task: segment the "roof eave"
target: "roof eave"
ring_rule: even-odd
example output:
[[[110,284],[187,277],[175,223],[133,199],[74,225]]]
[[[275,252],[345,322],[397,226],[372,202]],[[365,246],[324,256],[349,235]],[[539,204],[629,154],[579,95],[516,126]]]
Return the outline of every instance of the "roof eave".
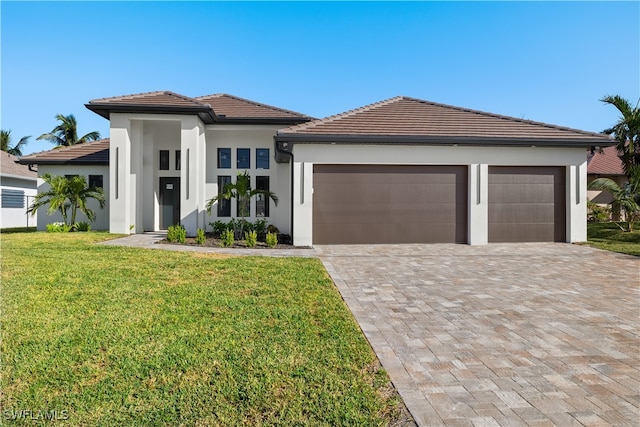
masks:
[[[226,117],[228,116],[215,115],[214,120],[215,123],[224,124],[260,124],[283,125],[291,126],[307,122],[313,120],[312,118],[300,117],[292,117],[288,118],[282,117]]]
[[[22,180],[33,181],[37,181],[37,176],[29,176],[12,174],[4,173],[0,173],[0,175],[4,178],[18,179]]]
[[[30,159],[21,159],[18,163],[25,165],[67,165],[71,164],[76,165],[109,165],[109,160],[102,161],[90,160],[73,160],[75,159],[67,160],[46,160]]]
[[[433,136],[411,135],[346,135],[278,133],[275,137],[276,142],[288,142],[296,144],[315,143],[371,144],[393,144],[416,145],[445,145],[476,146],[480,145],[491,146],[543,146],[576,147],[609,146],[614,145],[615,141],[604,139],[600,140],[593,138],[556,138],[552,139],[534,138],[522,138],[459,136]]]
[[[215,115],[211,107],[205,106],[173,106],[155,105],[133,104],[122,104],[118,105],[110,104],[99,104],[89,103],[84,106],[104,118],[109,119],[111,113],[140,113],[163,114],[178,114],[197,115],[206,123],[213,123],[215,120]]]

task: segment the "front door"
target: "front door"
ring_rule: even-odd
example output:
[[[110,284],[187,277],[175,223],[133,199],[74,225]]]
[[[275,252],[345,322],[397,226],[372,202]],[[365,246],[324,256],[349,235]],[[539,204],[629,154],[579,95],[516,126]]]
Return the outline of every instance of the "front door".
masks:
[[[159,182],[160,188],[159,194],[160,210],[160,223],[161,229],[165,230],[169,227],[180,223],[180,177],[161,177]]]

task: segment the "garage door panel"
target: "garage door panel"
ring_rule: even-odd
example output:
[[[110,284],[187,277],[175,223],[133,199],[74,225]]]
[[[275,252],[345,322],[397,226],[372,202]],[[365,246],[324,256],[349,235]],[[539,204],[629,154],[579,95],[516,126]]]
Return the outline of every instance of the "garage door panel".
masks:
[[[466,242],[467,228],[467,166],[406,166],[384,165],[314,165],[313,238],[314,244],[349,243],[377,243]]]
[[[489,225],[489,242],[516,242],[565,241],[565,167],[489,167],[489,203],[488,207]]]

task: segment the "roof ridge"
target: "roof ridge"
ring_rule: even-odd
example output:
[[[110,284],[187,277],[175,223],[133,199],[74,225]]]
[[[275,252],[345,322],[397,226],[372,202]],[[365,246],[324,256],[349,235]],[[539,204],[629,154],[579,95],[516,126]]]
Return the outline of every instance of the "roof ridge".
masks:
[[[401,96],[401,98],[408,100],[436,106],[475,114],[487,116],[509,121],[547,127],[548,128],[562,130],[575,132],[591,136],[603,136],[604,134],[577,129],[533,120],[517,118],[518,117],[509,116],[463,107],[454,106],[449,104],[445,104],[406,96]]]
[[[311,121],[286,128],[286,130],[294,131],[311,128],[323,124],[335,121],[336,120],[354,115],[365,111],[369,111],[375,108],[395,102],[403,98],[402,96],[398,96],[390,98],[353,109],[340,113],[328,116],[320,119],[316,119]],[[281,132],[278,129],[278,134]]]
[[[305,117],[311,117],[307,115],[299,112],[298,112],[267,104],[256,101],[230,94],[226,93],[215,93],[213,94],[196,97],[194,99],[198,100],[202,98],[213,97],[219,98],[223,97],[227,97],[252,104],[256,106],[268,108],[274,110],[288,113]]]
[[[167,95],[191,102],[197,104],[201,106],[208,106],[208,104],[204,104],[198,101],[194,98],[183,95],[172,91],[166,90],[161,90],[155,91],[136,93],[132,94],[121,95],[113,97],[102,98],[96,99],[89,101],[89,104],[101,103],[106,101],[111,102],[121,100],[125,100],[158,95]]]

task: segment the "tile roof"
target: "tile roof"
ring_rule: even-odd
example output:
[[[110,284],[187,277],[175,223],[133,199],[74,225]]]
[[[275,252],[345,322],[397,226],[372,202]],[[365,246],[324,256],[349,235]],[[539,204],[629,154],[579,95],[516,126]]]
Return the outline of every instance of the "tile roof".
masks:
[[[91,100],[89,104],[122,105],[142,105],[167,106],[207,107],[206,105],[188,97],[169,91],[157,91],[153,92],[149,92]]]
[[[601,152],[595,151],[588,156],[587,165],[587,174],[608,175],[624,175],[623,166],[617,152],[616,147],[612,146],[603,148]]]
[[[223,93],[224,94],[214,94],[193,98],[202,103],[211,105],[216,115],[220,116],[240,118],[277,118],[290,117],[312,119],[310,117],[300,113],[261,103]]]
[[[463,108],[446,105],[403,96],[399,96],[339,114],[282,129],[278,133],[278,139],[283,141],[290,137],[292,141],[304,142],[306,136],[333,137],[365,141],[367,137],[380,141],[390,136],[407,141],[426,142],[428,139],[453,142],[478,141],[513,141],[520,140],[535,141],[556,140],[589,142],[600,145],[605,144],[611,139],[605,135]]]
[[[303,114],[226,94],[215,94],[193,98],[168,91],[151,92],[105,98],[91,100],[85,107],[108,119],[111,112],[183,114],[198,114],[205,123],[228,122],[271,122],[286,125],[295,124],[313,119]]]
[[[22,177],[30,179],[37,179],[37,172],[29,170],[28,166],[16,163],[19,159],[17,157],[3,151],[0,151],[0,175],[9,175]]]
[[[51,150],[45,151],[24,156],[20,159],[20,163],[25,164],[102,164],[107,165],[109,162],[109,138],[96,141],[79,144],[67,147],[55,148]]]

